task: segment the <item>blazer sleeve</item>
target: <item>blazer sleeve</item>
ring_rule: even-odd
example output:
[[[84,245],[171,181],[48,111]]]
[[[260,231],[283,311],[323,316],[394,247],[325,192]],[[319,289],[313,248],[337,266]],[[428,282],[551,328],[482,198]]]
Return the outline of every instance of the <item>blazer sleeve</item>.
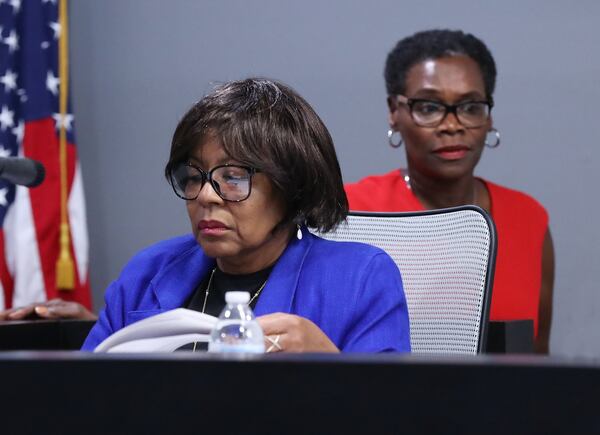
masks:
[[[105,339],[128,324],[127,314],[134,310],[142,309],[148,312],[160,308],[158,303],[149,287],[152,281],[164,268],[169,266],[173,260],[178,258],[197,246],[195,240],[189,236],[184,236],[160,242],[139,252],[126,264],[117,280],[110,284],[105,293],[105,308],[101,310],[98,320],[90,332],[82,347],[82,350],[91,351]]]
[[[344,339],[342,348],[344,352],[410,352],[410,335],[408,310],[400,273],[397,266],[388,254],[382,252],[372,257],[361,275],[354,313],[350,328]]]
[[[121,286],[120,280],[115,280],[107,289],[105,295],[105,307],[101,311],[98,319],[96,323],[92,328],[81,349],[84,351],[92,351],[105,339],[121,328],[123,324],[122,316],[118,316],[118,313],[123,311],[117,309],[123,306],[122,296],[123,292],[119,290]]]

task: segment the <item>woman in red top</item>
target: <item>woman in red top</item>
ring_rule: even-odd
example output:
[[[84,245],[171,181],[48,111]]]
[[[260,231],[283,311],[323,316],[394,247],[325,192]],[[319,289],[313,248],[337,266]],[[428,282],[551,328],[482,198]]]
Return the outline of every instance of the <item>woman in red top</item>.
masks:
[[[485,146],[496,147],[500,142],[499,132],[494,128],[491,116],[496,75],[495,61],[484,43],[474,36],[460,31],[433,30],[417,33],[400,41],[388,55],[385,71],[390,129],[388,133],[391,147],[405,147],[408,168],[369,178],[345,186],[351,209],[367,211],[405,211],[441,208],[473,203],[488,211],[496,223],[498,238],[498,250],[490,319],[498,320],[533,319],[535,332],[535,350],[541,353],[548,353],[551,320],[554,271],[554,254],[546,210],[533,198],[523,193],[503,187],[474,176],[474,170]]]

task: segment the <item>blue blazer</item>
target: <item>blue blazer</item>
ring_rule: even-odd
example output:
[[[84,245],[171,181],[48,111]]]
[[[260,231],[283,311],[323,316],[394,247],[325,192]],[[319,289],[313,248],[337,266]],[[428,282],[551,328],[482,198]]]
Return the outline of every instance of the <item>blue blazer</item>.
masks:
[[[304,227],[301,241],[293,237],[276,264],[258,300],[255,310],[256,316],[278,312],[295,314],[310,319],[324,332],[342,352],[358,352],[410,351],[408,311],[400,274],[394,261],[381,249],[364,244],[328,241],[313,235]],[[215,265],[215,259],[206,256],[191,234],[158,243],[140,252],[126,265],[119,278],[108,287],[105,296],[106,305],[83,345],[82,350],[92,350],[103,340],[118,330],[136,321],[169,310],[181,307],[191,295],[197,286]]]

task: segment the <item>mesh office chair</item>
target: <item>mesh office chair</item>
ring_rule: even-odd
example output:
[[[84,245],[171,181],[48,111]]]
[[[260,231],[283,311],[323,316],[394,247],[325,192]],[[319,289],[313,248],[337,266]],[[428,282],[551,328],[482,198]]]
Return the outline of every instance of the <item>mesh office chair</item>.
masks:
[[[484,351],[496,255],[496,239],[495,226],[486,212],[475,206],[462,206],[451,208],[419,212],[389,213],[351,212],[346,222],[332,232],[318,235],[330,240],[363,242],[379,247],[387,252],[394,260],[400,269],[409,310],[412,353],[463,354],[476,354]]]

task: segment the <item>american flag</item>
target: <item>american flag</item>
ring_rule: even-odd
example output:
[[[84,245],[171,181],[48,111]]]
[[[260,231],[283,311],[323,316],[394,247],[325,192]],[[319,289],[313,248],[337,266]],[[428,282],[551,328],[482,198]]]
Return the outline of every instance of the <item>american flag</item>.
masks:
[[[67,0],[0,0],[0,157],[17,156],[32,158],[42,163],[46,170],[46,179],[40,186],[30,189],[0,180],[0,309],[19,306],[56,297],[79,302],[90,308],[90,293],[88,275],[88,242],[82,181],[74,139],[73,116],[69,105],[64,117],[59,112],[59,95],[64,92],[59,75],[59,42],[62,34],[66,35],[66,24],[59,20],[59,2]],[[70,252],[75,264],[75,285],[72,291],[57,289],[56,268],[59,251],[59,238],[61,218],[61,168],[59,156],[59,130],[62,124],[67,131],[67,151],[68,220],[70,231]]]

